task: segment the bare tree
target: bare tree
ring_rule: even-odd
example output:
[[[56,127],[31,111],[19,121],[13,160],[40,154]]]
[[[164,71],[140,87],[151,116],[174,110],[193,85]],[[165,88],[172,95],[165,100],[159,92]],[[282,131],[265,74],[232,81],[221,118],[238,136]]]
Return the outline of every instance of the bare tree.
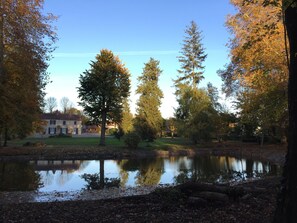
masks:
[[[54,110],[57,106],[57,101],[55,97],[48,97],[45,102],[46,103],[45,108],[46,111],[50,113],[53,113]]]
[[[73,107],[73,103],[70,101],[68,97],[62,97],[60,101],[60,103],[63,113],[66,113],[69,109]]]

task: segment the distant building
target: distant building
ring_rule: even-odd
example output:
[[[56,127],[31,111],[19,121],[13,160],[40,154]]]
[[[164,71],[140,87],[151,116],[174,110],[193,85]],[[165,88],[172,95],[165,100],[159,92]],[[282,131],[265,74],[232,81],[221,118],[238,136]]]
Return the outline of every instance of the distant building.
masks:
[[[99,133],[101,132],[101,128],[100,125],[85,125],[84,127],[83,125],[83,129],[82,132],[85,133]],[[111,129],[118,129],[118,125],[116,123],[112,122],[108,122],[106,126],[106,131],[110,130]]]
[[[57,112],[52,113],[48,113],[42,114],[41,118],[43,123],[43,129],[44,127],[43,135],[51,135],[66,134],[77,135],[81,135],[82,129],[82,124],[81,117],[78,115],[64,114],[57,111]]]

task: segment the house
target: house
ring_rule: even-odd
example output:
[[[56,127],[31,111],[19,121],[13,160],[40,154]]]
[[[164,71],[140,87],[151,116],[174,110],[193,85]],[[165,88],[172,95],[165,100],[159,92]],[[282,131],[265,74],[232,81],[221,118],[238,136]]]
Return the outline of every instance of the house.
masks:
[[[46,135],[70,134],[73,135],[81,135],[82,125],[81,117],[79,115],[65,114],[61,113],[57,111],[58,112],[50,113],[46,113],[42,114],[41,118],[44,124],[43,127],[44,129],[43,134]]]
[[[85,133],[99,133],[101,132],[101,128],[100,125],[87,125],[83,126],[82,132]],[[107,130],[114,129],[118,129],[118,125],[116,123],[112,122],[107,122],[106,129],[107,133],[109,131]]]

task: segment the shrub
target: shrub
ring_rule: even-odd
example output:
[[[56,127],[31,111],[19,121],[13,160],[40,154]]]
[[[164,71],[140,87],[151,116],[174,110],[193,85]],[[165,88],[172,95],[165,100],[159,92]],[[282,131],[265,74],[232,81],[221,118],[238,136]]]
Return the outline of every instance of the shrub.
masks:
[[[72,136],[72,134],[68,134],[60,133],[56,135],[50,135],[49,138],[71,138]]]
[[[29,141],[23,144],[24,147],[44,147],[47,145],[42,142],[29,142]]]
[[[125,144],[130,148],[135,149],[139,146],[138,145],[141,141],[141,137],[135,132],[130,132],[126,134],[124,140]]]
[[[107,132],[108,134],[109,135],[114,135],[117,131],[118,133],[118,129],[116,128],[110,128],[110,130],[109,128]]]
[[[115,133],[114,131],[114,135],[116,139],[121,140],[121,139],[124,134],[124,133],[122,129],[123,128],[119,128]]]

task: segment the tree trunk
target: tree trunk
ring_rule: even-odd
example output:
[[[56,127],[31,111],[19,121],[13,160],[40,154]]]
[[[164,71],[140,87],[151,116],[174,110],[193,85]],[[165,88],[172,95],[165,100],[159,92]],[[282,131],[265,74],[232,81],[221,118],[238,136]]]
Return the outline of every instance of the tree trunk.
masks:
[[[4,44],[3,37],[4,29],[3,31],[4,27],[4,18],[3,14],[4,14],[2,7],[3,7],[2,2],[2,0],[0,0],[0,80],[3,75],[4,69]]]
[[[289,40],[290,50],[289,80],[288,89],[289,122],[288,141],[288,150],[287,152],[283,175],[282,188],[279,198],[274,220],[275,223],[292,223],[297,221],[297,204],[296,200],[297,196],[297,176],[296,172],[297,168],[297,117],[296,119],[297,111],[297,44],[297,7],[290,5],[285,11],[285,23]]]
[[[102,111],[102,118],[101,127],[101,131],[100,144],[98,145],[102,146],[105,146],[105,140],[106,124],[106,111]]]
[[[2,95],[4,91],[2,87],[4,79],[5,79],[4,76],[4,12],[3,8],[4,6],[2,0],[0,0],[0,95]],[[4,128],[3,123],[4,122],[3,117],[3,109],[4,105],[1,100],[0,103],[0,107],[2,107],[0,110],[0,125],[3,125],[1,126],[0,127],[0,147],[2,147],[2,142],[1,138],[3,138],[3,142],[6,142],[5,141],[5,134],[4,136],[5,129],[3,129],[3,132],[1,128]],[[4,147],[4,143],[3,144]]]
[[[8,135],[8,129],[6,126],[4,129],[4,140],[3,147],[7,147]]]

